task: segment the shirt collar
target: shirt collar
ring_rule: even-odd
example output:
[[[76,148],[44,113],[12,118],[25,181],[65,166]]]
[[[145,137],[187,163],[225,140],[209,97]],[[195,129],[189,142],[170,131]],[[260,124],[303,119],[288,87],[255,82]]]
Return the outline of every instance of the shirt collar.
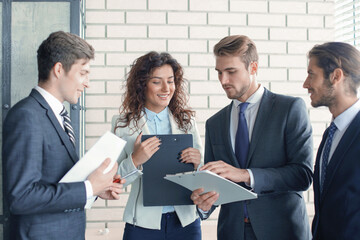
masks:
[[[159,113],[156,113],[146,108],[145,109],[146,117],[148,121],[153,121],[156,116],[160,121],[165,120],[168,116],[168,107],[167,107]]]
[[[34,89],[38,91],[44,98],[51,108],[55,114],[56,115],[60,115],[61,111],[62,111],[64,106],[63,105],[59,100],[50,93],[44,89],[36,85]]]
[[[352,121],[360,110],[360,100],[358,99],[352,106],[347,109],[333,120],[338,130],[341,131],[347,127]]]
[[[260,85],[258,89],[245,101],[249,103],[248,109],[249,108],[250,108],[260,101],[263,95],[264,91],[264,87],[260,84],[258,85]],[[240,104],[242,103],[242,102],[236,99],[233,99],[234,107],[236,107]]]

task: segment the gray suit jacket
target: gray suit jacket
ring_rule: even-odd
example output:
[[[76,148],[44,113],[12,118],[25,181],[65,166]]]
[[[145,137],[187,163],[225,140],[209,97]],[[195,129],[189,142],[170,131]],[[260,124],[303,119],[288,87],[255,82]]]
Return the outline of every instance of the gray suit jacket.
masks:
[[[32,90],[30,96],[20,101],[9,111],[3,126],[3,149],[2,153],[5,195],[10,213],[11,239],[31,239],[42,240],[84,239],[85,233],[85,219],[84,206],[86,202],[86,190],[83,182],[71,183],[58,183],[65,173],[78,161],[78,157],[72,144],[56,118],[52,110],[43,97],[36,90]]]
[[[258,194],[258,199],[246,201],[249,217],[257,239],[262,240],[274,239],[279,240],[303,240],[310,239],[310,231],[304,199],[301,192],[307,190],[312,181],[312,157],[313,151],[312,132],[304,102],[298,98],[274,94],[265,89],[259,108],[252,135],[247,163],[247,168],[253,171],[255,185],[253,191]],[[229,130],[230,123],[231,103],[206,121],[205,162],[221,160],[236,167],[240,168],[231,145]],[[218,223],[218,240],[244,239],[243,201],[221,205]]]

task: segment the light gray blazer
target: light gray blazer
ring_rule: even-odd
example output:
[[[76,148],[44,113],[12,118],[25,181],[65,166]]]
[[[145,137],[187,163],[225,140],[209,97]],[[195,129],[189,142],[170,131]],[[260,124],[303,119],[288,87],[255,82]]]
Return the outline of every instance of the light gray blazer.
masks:
[[[126,179],[127,183],[125,184],[131,184],[131,192],[125,208],[123,219],[126,222],[141,227],[151,229],[161,229],[162,206],[144,207],[143,202],[142,179],[141,174],[135,174]],[[122,177],[136,169],[133,163],[131,156],[136,138],[140,133],[142,131],[144,135],[150,134],[147,126],[145,117],[142,117],[139,122],[141,129],[137,129],[134,133],[133,122],[129,128],[129,126],[124,128],[117,128],[115,132],[116,135],[127,141],[125,147],[118,160],[119,166],[119,173]],[[193,205],[184,205],[180,206],[174,206],[176,212],[183,227],[195,221],[198,217],[195,206]],[[199,150],[201,154],[201,165],[203,162],[203,150],[199,133],[194,119],[192,119],[192,126],[188,133],[193,135],[193,147]],[[184,132],[179,129],[171,113],[169,113],[170,122],[172,131],[172,134],[183,134]],[[115,115],[112,120],[112,132],[114,132],[116,121],[119,117],[119,115]]]

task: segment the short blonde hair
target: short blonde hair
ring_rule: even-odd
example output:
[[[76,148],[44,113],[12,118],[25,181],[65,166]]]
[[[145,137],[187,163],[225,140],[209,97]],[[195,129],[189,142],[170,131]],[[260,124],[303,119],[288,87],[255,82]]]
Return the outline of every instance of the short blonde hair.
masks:
[[[213,51],[215,56],[239,56],[245,65],[246,68],[248,68],[251,62],[258,62],[258,55],[255,43],[248,37],[244,35],[232,35],[234,36],[229,36],[225,37],[218,42],[214,47]]]

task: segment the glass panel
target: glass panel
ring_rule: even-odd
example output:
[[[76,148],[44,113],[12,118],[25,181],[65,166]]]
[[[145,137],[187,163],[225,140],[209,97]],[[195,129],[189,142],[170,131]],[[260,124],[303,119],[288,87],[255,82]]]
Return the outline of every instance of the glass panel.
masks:
[[[70,31],[70,2],[12,2],[12,23],[11,27],[12,31],[11,50],[11,105],[13,106],[16,102],[25,97],[28,96],[32,88],[37,85],[38,76],[37,71],[37,64],[36,51],[43,40],[52,32],[60,30],[68,32]]]

